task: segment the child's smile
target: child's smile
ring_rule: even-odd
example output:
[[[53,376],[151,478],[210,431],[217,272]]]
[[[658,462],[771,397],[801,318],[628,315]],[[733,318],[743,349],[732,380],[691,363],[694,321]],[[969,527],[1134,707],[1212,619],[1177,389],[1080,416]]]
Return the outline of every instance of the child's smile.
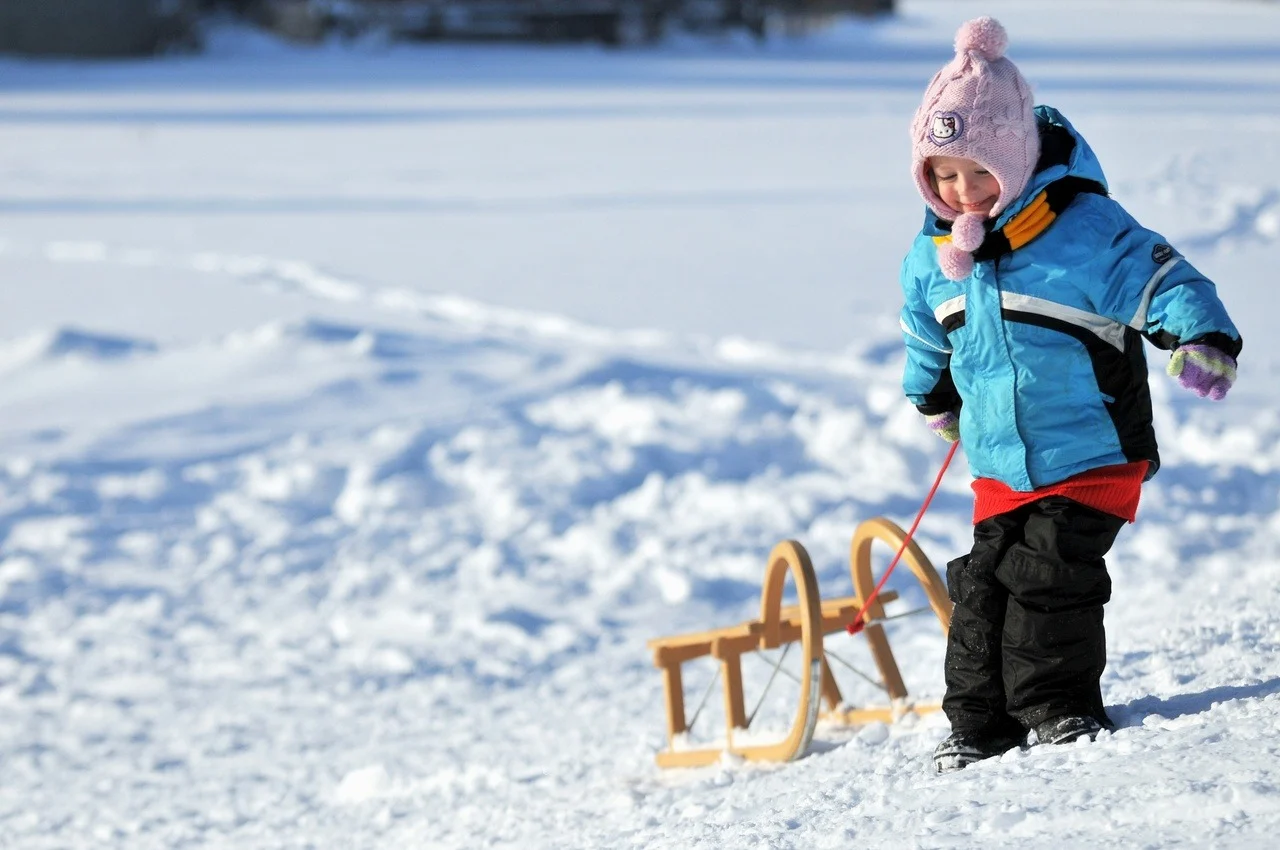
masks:
[[[974,160],[959,157],[935,156],[929,159],[927,165],[931,172],[939,198],[950,208],[958,213],[988,215],[997,203],[1000,193],[1000,185],[996,177],[982,165]]]

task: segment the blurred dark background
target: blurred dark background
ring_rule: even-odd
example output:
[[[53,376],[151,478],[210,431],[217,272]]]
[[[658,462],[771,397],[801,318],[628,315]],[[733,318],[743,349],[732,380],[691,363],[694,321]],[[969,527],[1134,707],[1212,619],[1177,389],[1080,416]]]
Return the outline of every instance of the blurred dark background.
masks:
[[[842,15],[881,15],[893,12],[894,0],[0,0],[0,52],[20,55],[101,57],[200,51],[202,28],[218,21],[240,21],[297,42],[317,42],[332,38],[354,39],[371,35],[397,40],[482,40],[592,41],[621,48],[655,42],[671,31],[722,32],[741,30],[758,39],[799,36]]]

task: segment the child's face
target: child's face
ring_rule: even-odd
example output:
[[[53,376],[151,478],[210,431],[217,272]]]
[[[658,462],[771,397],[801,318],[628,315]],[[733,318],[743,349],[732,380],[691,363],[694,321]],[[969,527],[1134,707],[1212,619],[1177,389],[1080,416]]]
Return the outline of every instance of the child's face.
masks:
[[[1001,188],[995,177],[977,162],[966,158],[942,156],[929,157],[928,164],[939,198],[949,207],[958,213],[976,213],[987,216],[998,200]]]

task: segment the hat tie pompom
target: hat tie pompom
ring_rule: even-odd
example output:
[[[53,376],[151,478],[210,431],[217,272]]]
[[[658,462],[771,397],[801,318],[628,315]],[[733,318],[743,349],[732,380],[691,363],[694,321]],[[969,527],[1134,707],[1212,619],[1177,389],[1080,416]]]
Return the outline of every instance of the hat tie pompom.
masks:
[[[1004,54],[1008,44],[1008,36],[1004,27],[995,19],[989,16],[983,16],[966,22],[958,29],[955,44],[957,55],[963,55],[970,52],[976,52],[988,62],[1001,58]]]
[[[986,233],[983,225],[984,217],[976,213],[966,213],[957,217],[952,227],[952,243],[962,251],[971,253],[980,247],[985,237]]]
[[[974,260],[972,254],[958,248],[950,242],[945,242],[938,246],[938,258],[939,266],[944,274],[949,280],[958,281],[968,278],[974,269]]]

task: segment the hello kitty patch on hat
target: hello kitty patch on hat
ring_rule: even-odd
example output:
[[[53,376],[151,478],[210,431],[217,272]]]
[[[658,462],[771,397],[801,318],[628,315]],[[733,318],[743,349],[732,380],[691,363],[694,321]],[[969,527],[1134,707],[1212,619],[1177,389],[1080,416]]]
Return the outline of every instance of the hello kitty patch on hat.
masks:
[[[929,137],[936,145],[944,146],[959,139],[964,129],[964,120],[957,112],[934,112]]]

